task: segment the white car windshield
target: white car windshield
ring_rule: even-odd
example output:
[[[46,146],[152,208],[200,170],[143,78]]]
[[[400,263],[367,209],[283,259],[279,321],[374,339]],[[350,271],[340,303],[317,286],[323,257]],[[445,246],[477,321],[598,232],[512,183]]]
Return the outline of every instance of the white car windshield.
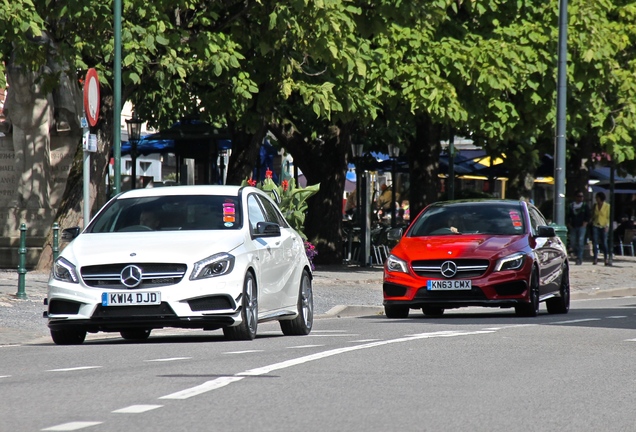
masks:
[[[172,195],[170,196],[159,196],[118,199],[111,202],[88,227],[87,232],[96,233],[150,231],[193,230],[238,230],[242,225],[239,197],[233,196],[187,195]]]

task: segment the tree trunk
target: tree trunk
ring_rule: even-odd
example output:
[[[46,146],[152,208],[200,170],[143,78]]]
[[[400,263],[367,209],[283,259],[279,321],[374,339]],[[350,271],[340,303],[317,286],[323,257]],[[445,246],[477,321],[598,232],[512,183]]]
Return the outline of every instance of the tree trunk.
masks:
[[[585,193],[587,199],[587,193],[590,170],[594,165],[594,161],[590,160],[588,156],[592,155],[594,140],[592,133],[582,137],[578,143],[569,143],[568,149],[570,149],[568,161],[566,164],[566,197],[573,197],[576,191],[581,191]]]
[[[267,131],[266,125],[264,124],[254,133],[249,133],[243,130],[232,130],[232,152],[229,160],[226,184],[240,185],[242,181],[250,177],[253,167],[258,167],[260,163],[259,157],[261,145]]]
[[[425,207],[439,199],[440,184],[438,176],[439,168],[439,156],[441,151],[442,125],[434,124],[428,115],[422,115],[417,118],[415,140],[407,149],[407,154],[409,162],[410,182],[410,193],[409,197],[411,220]]]
[[[98,151],[90,154],[90,184],[89,188],[91,217],[104,205],[108,198],[104,182],[107,177],[111,151],[113,143],[113,96],[102,94],[102,99],[99,122],[94,131],[98,138]],[[61,202],[56,215],[55,221],[61,229],[77,226],[85,227],[89,221],[83,221],[83,151],[80,139],[77,148]],[[42,270],[50,269],[53,259],[53,232],[49,231],[36,268]],[[60,251],[63,246],[60,241]]]
[[[323,140],[306,141],[304,136],[296,131],[285,133],[280,125],[270,127],[285,149],[294,156],[294,164],[304,173],[308,185],[320,183],[319,192],[308,200],[308,210],[305,221],[304,231],[310,242],[316,246],[318,254],[315,260],[315,264],[342,264],[342,225],[343,197],[347,166],[346,158],[347,150],[350,146],[350,135],[347,127],[331,126],[326,134]]]

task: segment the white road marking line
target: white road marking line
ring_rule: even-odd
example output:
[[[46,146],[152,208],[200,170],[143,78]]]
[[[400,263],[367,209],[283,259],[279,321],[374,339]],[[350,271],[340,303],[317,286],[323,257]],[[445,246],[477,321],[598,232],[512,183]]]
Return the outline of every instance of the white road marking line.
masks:
[[[289,360],[263,367],[250,370],[236,374],[236,376],[258,376],[267,374],[273,371],[282,369],[320,359],[358,350],[372,348],[380,346],[423,339],[443,337],[449,337],[495,333],[491,331],[481,331],[463,332],[443,331],[439,332],[417,334],[396,339],[387,340],[330,350],[294,359]]]
[[[636,339],[626,339],[628,340],[624,340],[627,342],[636,342]]]
[[[59,425],[43,429],[41,431],[73,431],[97,425],[102,424],[102,422],[82,422],[76,421],[78,422],[72,422]]]
[[[164,396],[163,396],[158,399],[176,399],[183,400],[213,390],[223,387],[232,383],[243,379],[245,377],[239,376],[230,376],[226,377],[221,377],[214,380],[208,381],[200,385]]]
[[[10,375],[6,375],[4,376],[0,376],[0,378],[6,378],[10,377]]]
[[[240,354],[249,353],[262,352],[265,350],[243,350],[245,351],[240,351],[226,352],[222,354]]]
[[[286,348],[291,349],[297,349],[306,348],[321,347],[325,345],[301,345],[299,346],[291,346]]]
[[[610,319],[618,319],[627,318],[627,316],[608,316],[605,318]]]
[[[284,369],[293,366],[345,353],[358,350],[371,348],[391,344],[431,338],[463,336],[477,335],[494,333],[494,331],[473,331],[469,332],[451,331],[438,332],[417,334],[396,339],[380,341],[354,346],[325,351],[277,363],[263,367],[249,370],[230,376],[218,378],[214,380],[208,381],[200,385],[161,397],[158,399],[186,399],[198,395],[223,387],[240,380],[247,376],[257,376],[266,374],[276,370]]]
[[[514,324],[500,327],[502,328],[500,329],[518,328],[521,327],[530,327],[539,326],[539,324],[533,323],[527,323],[523,324]]]
[[[318,330],[312,329],[312,333],[344,333],[348,331],[346,330]]]
[[[357,340],[349,341],[349,343],[363,343],[379,341],[381,339],[364,339],[362,340]]]
[[[359,334],[314,334],[312,333],[304,337],[344,337],[359,336]]]
[[[59,372],[74,371],[85,370],[99,368],[103,367],[101,366],[84,366],[84,367],[64,368],[60,369],[48,370],[48,372]]]
[[[145,362],[165,362],[182,360],[191,359],[191,357],[175,357],[173,358],[153,359],[149,360],[145,360]]]
[[[586,318],[588,319],[583,319],[564,321],[554,322],[548,323],[551,324],[568,324],[585,322],[598,321],[600,321],[600,318]]]
[[[162,407],[164,405],[133,405],[131,406],[112,411],[114,413],[131,413],[133,414],[142,413]]]

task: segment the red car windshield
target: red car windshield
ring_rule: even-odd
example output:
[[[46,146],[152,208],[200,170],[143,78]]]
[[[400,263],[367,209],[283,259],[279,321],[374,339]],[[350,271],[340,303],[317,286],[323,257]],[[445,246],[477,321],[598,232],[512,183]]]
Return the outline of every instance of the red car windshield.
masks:
[[[500,205],[488,203],[480,203],[469,202],[460,204],[444,205],[435,205],[430,207],[415,221],[408,235],[412,237],[438,235],[475,234],[496,235],[519,235],[525,232],[525,220],[522,207],[518,205]]]

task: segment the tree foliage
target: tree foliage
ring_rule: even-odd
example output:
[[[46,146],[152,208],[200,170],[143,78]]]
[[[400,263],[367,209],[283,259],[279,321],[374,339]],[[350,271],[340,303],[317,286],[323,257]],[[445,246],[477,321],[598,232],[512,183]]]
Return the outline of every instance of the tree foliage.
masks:
[[[133,101],[137,115],[162,129],[187,116],[225,128],[234,143],[228,178],[237,185],[248,176],[258,157],[258,146],[269,130],[294,158],[311,184],[322,183],[319,191],[309,199],[306,234],[321,249],[321,259],[339,261],[341,201],[351,142],[364,143],[367,150],[384,151],[387,143],[397,143],[409,157],[412,212],[438,199],[438,159],[441,141],[452,133],[470,136],[493,156],[505,155],[515,193],[523,192],[525,176],[533,174],[544,153],[553,153],[556,110],[556,80],[559,3],[534,0],[433,0],[415,3],[398,0],[283,0],[274,2],[227,0],[212,2],[122,0],[122,99]],[[628,0],[570,0],[568,39],[568,171],[572,184],[580,166],[590,166],[592,154],[605,154],[625,166],[635,158],[633,141],[636,111],[635,41],[636,5]],[[106,95],[112,95],[114,50],[112,2],[101,1],[3,0],[0,10],[0,60],[7,61],[13,53],[29,68],[42,66],[47,50],[39,41],[44,31],[61,45],[60,53],[80,75],[89,67],[97,67]],[[104,156],[112,147],[107,129],[102,129]]]

